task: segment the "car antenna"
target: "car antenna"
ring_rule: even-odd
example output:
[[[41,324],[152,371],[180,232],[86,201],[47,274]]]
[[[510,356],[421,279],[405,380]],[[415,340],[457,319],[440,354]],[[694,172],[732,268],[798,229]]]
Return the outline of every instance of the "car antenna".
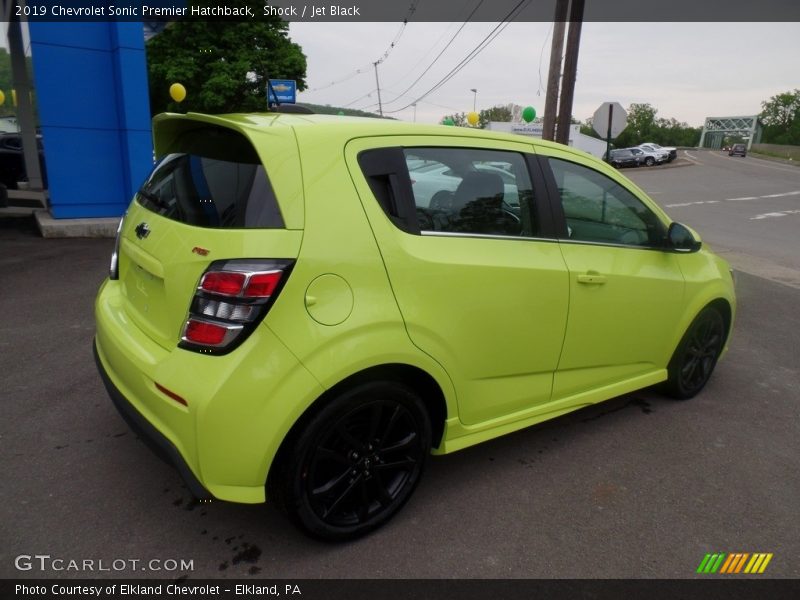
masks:
[[[295,104],[281,104],[269,78],[268,71],[265,75],[267,83],[267,92],[268,112],[272,111],[279,113],[308,114],[314,114],[314,111],[307,107]]]

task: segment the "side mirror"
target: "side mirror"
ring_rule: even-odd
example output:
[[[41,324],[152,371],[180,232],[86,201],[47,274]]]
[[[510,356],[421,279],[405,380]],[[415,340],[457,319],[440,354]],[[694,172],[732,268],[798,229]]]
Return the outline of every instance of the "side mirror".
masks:
[[[668,239],[668,247],[675,252],[688,253],[698,252],[703,244],[698,238],[689,228],[682,224],[677,222],[672,222],[669,227],[667,235]]]

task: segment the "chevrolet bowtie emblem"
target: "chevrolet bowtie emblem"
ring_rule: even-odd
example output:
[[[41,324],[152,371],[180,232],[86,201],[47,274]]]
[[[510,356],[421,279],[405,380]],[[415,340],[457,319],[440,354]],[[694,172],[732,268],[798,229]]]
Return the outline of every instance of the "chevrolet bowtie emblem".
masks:
[[[135,231],[136,235],[140,240],[144,239],[149,235],[151,231],[148,225],[144,221],[136,226]]]

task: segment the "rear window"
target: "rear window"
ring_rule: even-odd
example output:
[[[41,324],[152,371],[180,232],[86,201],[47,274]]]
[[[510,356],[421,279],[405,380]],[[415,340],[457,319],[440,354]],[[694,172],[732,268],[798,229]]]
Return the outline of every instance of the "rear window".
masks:
[[[207,127],[184,133],[171,147],[174,151],[159,161],[137,194],[137,201],[148,209],[167,218],[189,225],[208,228],[284,228],[284,222],[274,193],[265,170],[252,146],[245,137],[233,131],[217,127]]]

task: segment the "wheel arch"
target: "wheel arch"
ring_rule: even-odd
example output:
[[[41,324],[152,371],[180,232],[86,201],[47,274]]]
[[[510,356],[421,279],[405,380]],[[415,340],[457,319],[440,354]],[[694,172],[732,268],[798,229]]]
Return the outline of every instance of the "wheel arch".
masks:
[[[723,296],[717,296],[705,300],[693,305],[687,310],[681,323],[680,327],[676,328],[676,337],[672,340],[667,361],[669,363],[674,356],[686,332],[691,325],[700,314],[709,307],[713,307],[720,311],[723,317],[725,326],[725,339],[723,343],[723,355],[727,347],[727,344],[731,334],[734,316],[734,307],[729,299]]]
[[[314,416],[330,401],[345,391],[361,384],[378,381],[393,381],[407,386],[419,394],[427,410],[431,426],[431,443],[434,448],[440,446],[443,439],[448,410],[444,392],[434,377],[420,367],[402,363],[389,363],[369,367],[349,375],[319,395],[295,421],[281,442],[274,456],[267,474],[267,485],[276,468],[285,462],[284,458],[299,434]]]
[[[725,338],[723,346],[726,344],[732,330],[733,312],[732,306],[727,299],[719,297],[707,303],[698,313],[709,307],[715,307],[720,311],[723,317],[725,325]]]

